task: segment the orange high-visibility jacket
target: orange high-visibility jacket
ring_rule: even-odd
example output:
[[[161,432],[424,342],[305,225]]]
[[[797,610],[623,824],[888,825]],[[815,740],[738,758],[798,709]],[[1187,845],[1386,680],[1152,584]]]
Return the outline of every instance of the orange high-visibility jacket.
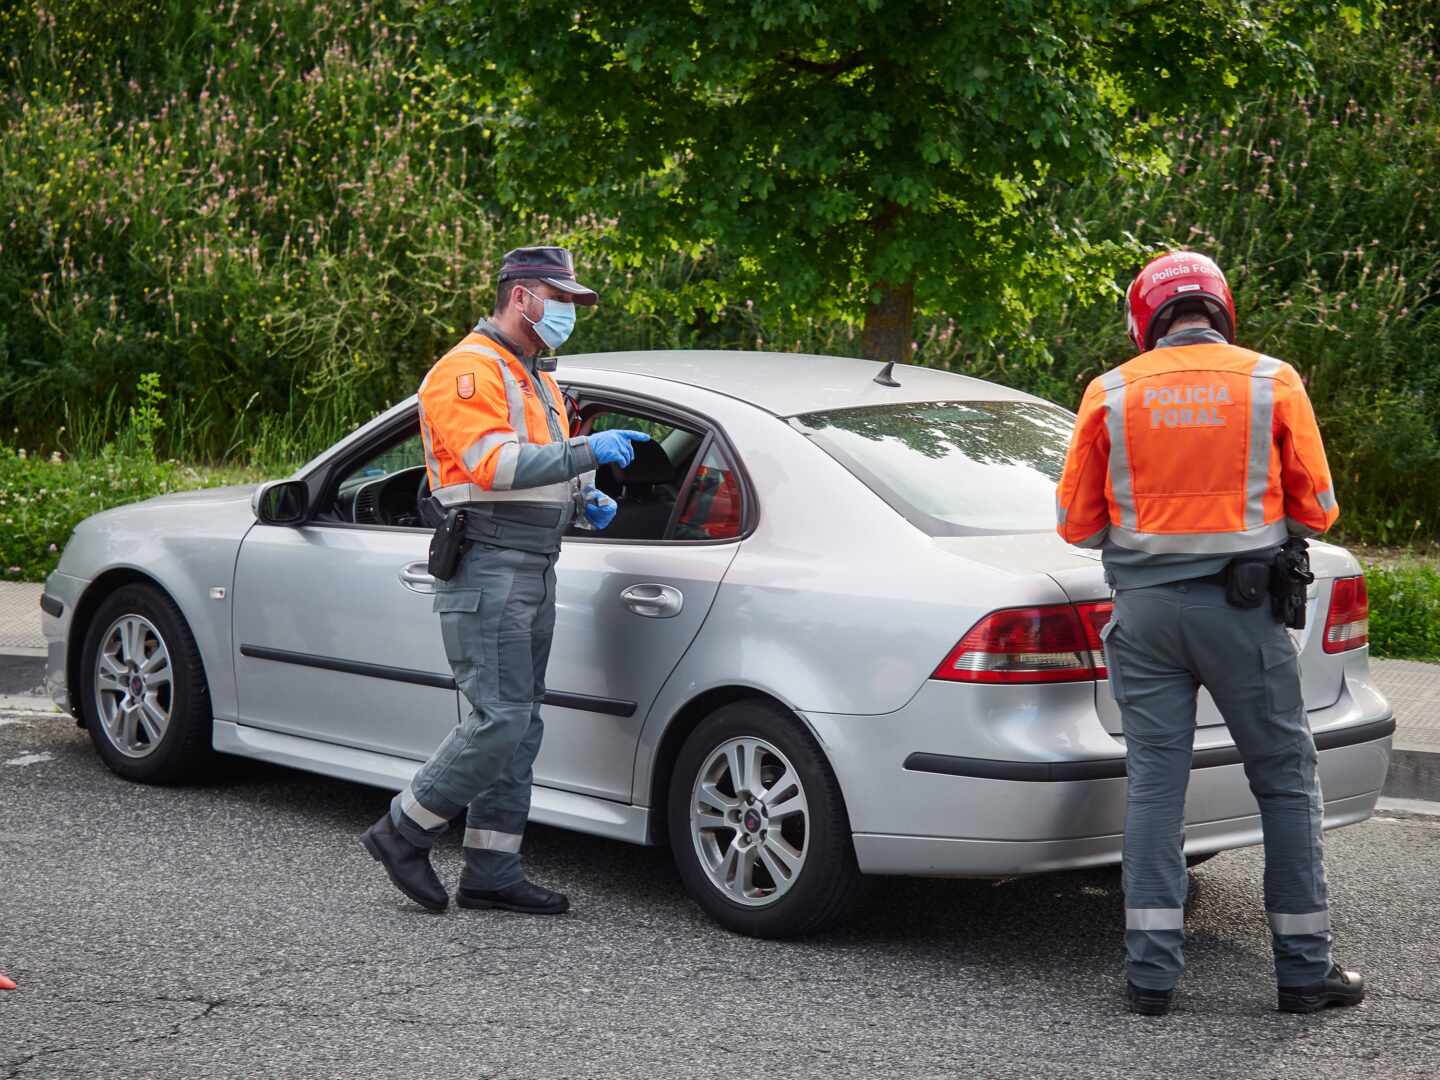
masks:
[[[1083,398],[1057,494],[1057,532],[1071,544],[1096,548],[1105,542],[1148,553],[1218,554],[1247,551],[1282,543],[1289,535],[1314,536],[1330,527],[1340,514],[1312,405],[1297,372],[1288,363],[1232,345],[1205,343],[1154,349],[1093,380]]]
[[[478,328],[447,352],[429,371],[418,390],[420,425],[432,495],[443,506],[494,503],[540,504],[560,508],[562,521],[568,524],[579,505],[579,487],[574,478],[597,467],[587,438],[571,438],[564,397],[549,372],[533,371],[501,343]]]

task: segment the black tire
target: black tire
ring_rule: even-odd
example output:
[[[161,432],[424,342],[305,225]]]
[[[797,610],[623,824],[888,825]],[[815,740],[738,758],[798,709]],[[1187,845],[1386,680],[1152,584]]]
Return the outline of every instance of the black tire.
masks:
[[[123,585],[101,603],[88,628],[79,659],[80,705],[85,724],[101,759],[114,773],[130,781],[152,784],[173,784],[205,778],[217,758],[212,747],[212,709],[201,658],[196,642],[177,606],[160,588],[143,583]],[[171,679],[168,689],[169,722],[161,739],[142,757],[126,756],[103,730],[96,692],[96,666],[104,640],[117,621],[128,616],[139,616],[155,627],[169,656]]]
[[[1188,868],[1194,868],[1214,858],[1222,852],[1217,851],[1206,853],[1186,856],[1186,863]]]
[[[807,730],[792,714],[775,704],[757,699],[725,705],[700,723],[682,746],[671,778],[667,814],[671,849],[680,877],[693,900],[724,928],[749,936],[782,940],[816,933],[846,921],[861,897],[863,880],[857,866],[849,822],[839,785],[822,750]],[[755,907],[731,900],[708,876],[692,836],[689,804],[698,775],[713,751],[735,738],[761,738],[786,757],[798,775],[807,800],[806,860],[787,891],[770,905]]]

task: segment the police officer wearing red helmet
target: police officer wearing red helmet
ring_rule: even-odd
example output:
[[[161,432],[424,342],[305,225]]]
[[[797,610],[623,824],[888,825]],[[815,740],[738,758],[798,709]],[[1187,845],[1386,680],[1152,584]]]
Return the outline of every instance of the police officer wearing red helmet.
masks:
[[[1120,708],[1127,749],[1127,795],[1123,863],[1126,917],[1127,1005],[1140,1014],[1165,1014],[1184,966],[1184,802],[1191,769],[1198,686],[1208,688],[1236,744],[1260,812],[1265,848],[1265,904],[1272,933],[1279,1009],[1297,1013],[1360,1002],[1363,979],[1333,963],[1321,836],[1324,807],[1317,774],[1317,754],[1303,704],[1296,650],[1286,627],[1302,624],[1309,567],[1302,540],[1331,526],[1340,514],[1314,413],[1301,379],[1290,364],[1235,345],[1235,308],[1221,268],[1198,252],[1178,252],[1153,259],[1127,290],[1127,325],[1140,355],[1094,380],[1082,402],[1057,495],[1058,532],[1070,543],[1099,549],[1115,596],[1114,615],[1102,634],[1111,690]]]

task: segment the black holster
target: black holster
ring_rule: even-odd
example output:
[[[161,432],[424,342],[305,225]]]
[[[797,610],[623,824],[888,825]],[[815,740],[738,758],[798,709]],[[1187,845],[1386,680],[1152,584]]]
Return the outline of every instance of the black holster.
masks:
[[[435,530],[429,548],[428,571],[436,580],[448,581],[454,574],[466,542],[465,520],[466,510],[457,508],[447,511]]]
[[[1290,629],[1303,629],[1306,621],[1308,587],[1316,578],[1311,571],[1306,540],[1292,537],[1283,546],[1272,564],[1269,588],[1274,615]]]

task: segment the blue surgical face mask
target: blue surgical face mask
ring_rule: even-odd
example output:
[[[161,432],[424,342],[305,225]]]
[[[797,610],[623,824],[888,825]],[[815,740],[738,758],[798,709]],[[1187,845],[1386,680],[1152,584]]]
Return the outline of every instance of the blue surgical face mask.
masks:
[[[576,321],[575,304],[539,297],[528,289],[525,291],[537,299],[542,299],[544,313],[538,321],[530,320],[522,310],[521,315],[531,324],[540,340],[550,349],[558,348],[567,340],[573,331]]]

